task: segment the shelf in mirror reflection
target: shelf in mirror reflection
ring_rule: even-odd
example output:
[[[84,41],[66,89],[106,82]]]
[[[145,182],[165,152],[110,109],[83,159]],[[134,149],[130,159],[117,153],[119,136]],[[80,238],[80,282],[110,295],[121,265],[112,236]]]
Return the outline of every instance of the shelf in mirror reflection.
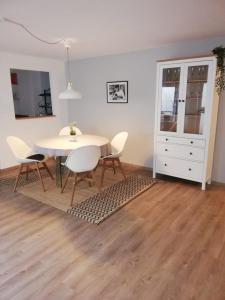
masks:
[[[187,97],[186,100],[202,100],[202,97]]]
[[[206,80],[188,80],[187,82],[188,84],[195,83],[205,83],[208,81]],[[179,81],[163,81],[163,84],[178,84],[181,82]]]

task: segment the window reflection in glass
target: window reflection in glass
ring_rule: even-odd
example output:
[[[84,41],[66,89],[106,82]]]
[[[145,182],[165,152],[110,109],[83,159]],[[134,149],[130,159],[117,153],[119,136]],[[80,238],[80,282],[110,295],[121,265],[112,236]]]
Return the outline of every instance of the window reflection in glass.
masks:
[[[165,68],[164,70],[163,68],[162,88],[161,107],[161,111],[160,130],[163,131],[176,132],[177,130],[177,120],[179,91],[180,79],[180,68]]]
[[[187,88],[186,92],[185,111],[184,129],[184,133],[195,134],[203,134],[204,120],[205,116],[206,94],[208,75],[208,65],[202,65],[198,66],[188,66]]]

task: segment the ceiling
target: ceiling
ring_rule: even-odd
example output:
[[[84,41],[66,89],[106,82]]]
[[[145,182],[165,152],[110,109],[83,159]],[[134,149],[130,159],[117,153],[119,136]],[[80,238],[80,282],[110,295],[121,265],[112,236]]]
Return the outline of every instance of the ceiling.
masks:
[[[201,39],[214,36],[225,36],[225,0],[22,0],[18,1],[12,0],[0,0],[0,17],[7,17],[24,24],[34,33],[42,38],[52,41],[62,38],[75,38],[76,42],[71,49],[71,56],[75,59],[121,53],[156,47],[180,41]],[[0,22],[0,51],[6,51],[48,57],[64,59],[65,53],[63,45],[46,45],[32,38],[20,28],[12,24]]]

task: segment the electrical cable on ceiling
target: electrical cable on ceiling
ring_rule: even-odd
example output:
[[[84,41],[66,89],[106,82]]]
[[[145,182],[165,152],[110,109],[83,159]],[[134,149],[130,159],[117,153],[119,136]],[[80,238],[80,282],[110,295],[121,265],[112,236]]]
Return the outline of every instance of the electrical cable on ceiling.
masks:
[[[70,63],[69,49],[71,48],[71,43],[75,42],[74,41],[73,39],[61,39],[57,41],[53,42],[47,41],[41,38],[33,33],[23,24],[8,18],[2,17],[0,17],[0,21],[10,23],[22,28],[24,30],[32,37],[41,42],[46,44],[51,45],[63,44],[66,49],[67,53],[68,71],[68,78],[67,89],[59,95],[59,99],[79,99],[83,96],[80,93],[72,88],[71,76]]]
[[[42,42],[50,45],[54,45],[62,43],[66,42],[65,41],[65,39],[61,39],[57,41],[53,42],[50,42],[43,39],[39,37],[30,31],[26,26],[21,23],[15,21],[11,19],[3,17],[2,19],[1,17],[1,20],[18,26],[22,28],[24,30],[31,36],[36,39]]]

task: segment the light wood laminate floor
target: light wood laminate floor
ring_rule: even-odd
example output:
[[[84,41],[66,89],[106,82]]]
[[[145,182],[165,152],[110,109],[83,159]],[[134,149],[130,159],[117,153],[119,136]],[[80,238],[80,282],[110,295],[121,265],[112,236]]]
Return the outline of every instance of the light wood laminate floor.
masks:
[[[93,225],[36,201],[27,201],[26,197],[0,185],[0,299],[20,300],[31,299],[65,300],[70,299],[81,300],[129,300],[165,300],[225,300],[225,188],[221,186],[210,186],[206,192],[200,190],[200,185],[167,179],[161,181],[152,188],[131,202],[100,225]],[[131,172],[133,168],[127,168],[127,172]]]

